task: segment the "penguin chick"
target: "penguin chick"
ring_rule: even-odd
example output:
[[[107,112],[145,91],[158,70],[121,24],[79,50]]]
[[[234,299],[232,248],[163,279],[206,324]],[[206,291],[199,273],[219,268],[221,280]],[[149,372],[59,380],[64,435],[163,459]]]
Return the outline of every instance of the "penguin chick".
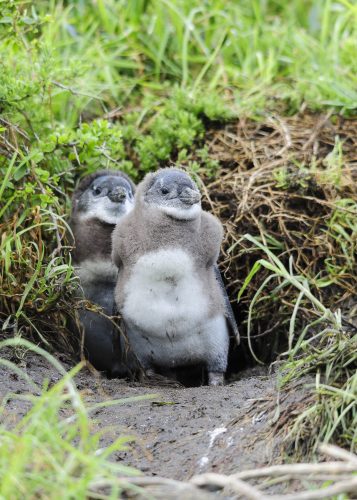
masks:
[[[209,385],[223,384],[227,363],[229,340],[227,320],[229,316],[226,303],[226,295],[217,278],[217,260],[223,235],[223,228],[217,218],[202,210],[198,188],[185,172],[175,168],[166,168],[147,175],[137,189],[134,209],[119,221],[112,235],[113,260],[119,269],[119,276],[115,291],[115,300],[124,319],[130,344],[144,369],[149,370],[202,364],[207,367]]]
[[[109,316],[113,316],[114,304],[114,290],[117,279],[117,270],[111,260],[111,235],[118,220],[133,208],[135,186],[126,174],[119,171],[101,170],[82,179],[72,197],[72,210],[70,224],[74,237],[75,248],[72,254],[76,273],[79,277],[84,298],[102,307],[104,313]],[[121,360],[121,341],[117,332],[111,321],[99,313],[86,310],[80,310],[79,315],[84,332],[84,351],[87,358],[96,369],[107,372],[109,376],[119,376],[127,373]]]

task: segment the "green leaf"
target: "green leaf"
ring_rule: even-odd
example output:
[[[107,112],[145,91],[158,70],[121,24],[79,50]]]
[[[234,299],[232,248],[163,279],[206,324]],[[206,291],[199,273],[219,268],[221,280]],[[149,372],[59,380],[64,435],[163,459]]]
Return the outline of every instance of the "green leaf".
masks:
[[[18,181],[24,177],[28,172],[28,168],[26,164],[22,164],[16,168],[13,175],[13,179],[16,181]]]
[[[238,294],[238,301],[239,301],[242,295],[254,276],[260,269],[261,268],[261,264],[260,261],[256,261],[245,280]]]

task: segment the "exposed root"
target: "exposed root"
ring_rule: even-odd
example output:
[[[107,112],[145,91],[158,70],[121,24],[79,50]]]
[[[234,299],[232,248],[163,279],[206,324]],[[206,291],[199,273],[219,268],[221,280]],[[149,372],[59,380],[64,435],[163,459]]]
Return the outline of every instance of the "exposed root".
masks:
[[[234,494],[237,499],[242,498],[252,500],[302,500],[327,499],[339,494],[355,493],[357,489],[357,462],[357,456],[335,446],[323,444],[319,448],[321,452],[331,458],[337,458],[341,461],[313,463],[288,464],[244,471],[230,475],[207,473],[194,476],[190,481],[184,482],[158,477],[138,477],[126,479],[128,485],[133,485],[143,488],[155,486],[169,486],[175,493],[180,494],[188,493],[199,496],[199,492],[203,490],[221,492],[223,496]],[[264,478],[277,479],[281,482],[289,483],[294,480],[294,492],[280,495],[271,495],[261,491],[268,483],[252,485],[246,481],[258,478]],[[296,492],[296,480],[304,486],[308,481],[312,488]],[[320,483],[329,480],[332,484],[322,487]]]

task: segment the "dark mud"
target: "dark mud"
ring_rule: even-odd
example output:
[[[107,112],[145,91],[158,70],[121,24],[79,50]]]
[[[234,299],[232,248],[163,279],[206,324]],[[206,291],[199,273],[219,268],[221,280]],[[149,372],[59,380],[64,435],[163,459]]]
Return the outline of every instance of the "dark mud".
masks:
[[[277,400],[276,377],[263,368],[255,368],[242,372],[237,380],[228,383],[223,387],[175,387],[164,380],[140,384],[116,379],[110,380],[95,375],[85,368],[76,377],[77,386],[85,400],[89,403],[155,393],[152,399],[98,409],[93,415],[97,428],[110,427],[111,431],[104,436],[104,445],[121,435],[135,436],[135,442],[129,451],[115,455],[113,459],[134,466],[149,476],[156,475],[185,481],[196,474],[209,471],[227,474],[283,461],[280,454],[280,438],[275,437],[272,419]],[[19,365],[40,387],[47,378],[50,385],[61,379],[59,373],[42,358],[28,352]],[[9,393],[22,394],[30,392],[28,384],[8,369],[2,368],[0,379],[0,396],[1,400]],[[15,397],[6,403],[6,410],[2,418],[13,424],[26,413],[29,404]],[[70,368],[68,362],[62,360],[66,369]],[[8,351],[7,358],[12,357]]]

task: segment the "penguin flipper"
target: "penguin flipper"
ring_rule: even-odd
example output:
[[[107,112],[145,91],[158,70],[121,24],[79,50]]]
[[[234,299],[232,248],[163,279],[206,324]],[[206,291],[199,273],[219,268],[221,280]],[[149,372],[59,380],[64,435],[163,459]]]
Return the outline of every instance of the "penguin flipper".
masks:
[[[223,280],[219,269],[217,265],[214,266],[215,277],[220,287],[221,291],[223,295],[225,307],[225,315],[229,326],[236,340],[238,345],[240,344],[240,337],[238,328],[233,311],[229,298],[227,294]]]

